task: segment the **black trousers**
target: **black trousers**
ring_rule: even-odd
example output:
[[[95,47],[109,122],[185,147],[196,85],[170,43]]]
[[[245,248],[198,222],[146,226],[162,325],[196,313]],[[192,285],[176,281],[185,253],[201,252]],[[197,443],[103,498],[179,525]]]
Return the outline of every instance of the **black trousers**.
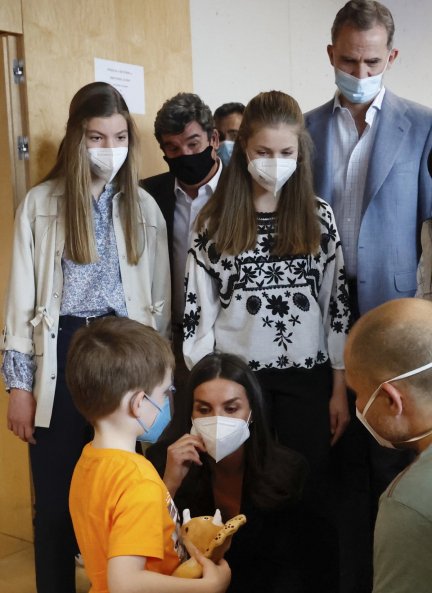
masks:
[[[372,562],[373,532],[380,495],[394,478],[413,458],[412,452],[387,449],[380,446],[357,419],[355,413],[355,393],[348,389],[348,400],[350,409],[351,421],[342,437],[332,450],[331,461],[331,476],[336,505],[339,536],[340,537],[341,593],[370,593],[372,589]],[[352,317],[355,322],[360,316],[356,278],[348,280]]]
[[[327,473],[329,464],[330,440],[329,400],[331,395],[332,385],[332,371],[328,362],[310,369],[298,368],[291,368],[284,370],[265,369],[255,372],[263,390],[271,427],[276,438],[281,444],[297,451],[305,456],[309,464],[311,472],[311,479],[318,480]]]
[[[328,362],[309,369],[293,368],[282,370],[265,369],[256,372],[264,393],[271,428],[275,436],[280,443],[302,454],[308,461],[310,472],[303,494],[303,505],[305,517],[304,529],[310,542],[308,557],[304,563],[312,568],[305,576],[305,592],[335,593],[339,592],[339,546],[329,470],[330,466],[331,440],[329,412],[329,401],[332,389],[332,370]]]
[[[68,507],[69,488],[73,471],[84,445],[92,439],[93,429],[75,408],[65,382],[65,369],[66,357],[71,337],[82,322],[72,323],[63,320],[61,316],[57,346],[58,370],[53,412],[49,428],[36,428],[35,433],[36,445],[30,445],[30,457],[35,496],[35,517],[34,521],[36,582],[38,593],[75,593],[75,565],[74,556],[78,551]]]
[[[355,416],[355,394],[348,389],[348,397],[351,421],[342,437],[332,450],[331,463],[331,476],[337,511],[338,528],[340,540],[341,586],[341,593],[370,593],[372,589],[372,562],[373,534],[378,505],[379,497],[396,475],[413,460],[412,451],[387,449],[379,445]]]

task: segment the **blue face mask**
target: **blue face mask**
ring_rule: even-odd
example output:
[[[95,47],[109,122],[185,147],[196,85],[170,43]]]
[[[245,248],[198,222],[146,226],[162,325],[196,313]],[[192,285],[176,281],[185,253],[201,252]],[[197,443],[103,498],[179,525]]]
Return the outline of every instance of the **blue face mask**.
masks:
[[[224,166],[227,166],[231,158],[234,146],[234,141],[226,140],[221,142],[218,149],[217,148],[217,153],[222,162]]]
[[[335,82],[340,91],[345,98],[352,103],[362,104],[373,100],[377,95],[381,89],[383,76],[387,66],[390,54],[383,69],[383,70],[380,74],[360,79],[345,72],[335,67]]]
[[[164,430],[171,421],[170,399],[167,395],[164,402],[162,408],[146,395],[149,402],[153,404],[158,409],[158,413],[152,425],[148,428],[140,418],[136,419],[144,431],[143,433],[136,438],[140,441],[143,441],[151,443],[156,443]]]

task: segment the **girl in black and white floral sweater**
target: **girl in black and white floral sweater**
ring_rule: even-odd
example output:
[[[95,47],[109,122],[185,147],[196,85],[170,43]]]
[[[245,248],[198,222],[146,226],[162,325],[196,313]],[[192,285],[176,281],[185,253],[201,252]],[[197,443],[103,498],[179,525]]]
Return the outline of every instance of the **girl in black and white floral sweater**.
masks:
[[[302,113],[296,101],[282,92],[272,91],[259,94],[247,106],[231,160],[213,196],[198,217],[187,264],[184,328],[184,355],[189,368],[214,349],[240,355],[257,374],[266,395],[272,428],[280,442],[303,453],[309,461],[313,483],[320,487],[325,474],[330,446],[340,438],[349,420],[344,377],[343,348],[349,325],[349,306],[341,245],[332,210],[328,204],[314,195],[310,165],[310,141],[304,126]]]

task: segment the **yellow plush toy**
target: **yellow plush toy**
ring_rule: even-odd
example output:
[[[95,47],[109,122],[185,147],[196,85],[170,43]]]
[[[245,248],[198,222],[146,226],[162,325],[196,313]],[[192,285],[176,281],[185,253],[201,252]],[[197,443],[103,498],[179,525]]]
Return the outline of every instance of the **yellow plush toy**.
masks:
[[[190,542],[206,557],[217,563],[222,558],[228,549],[234,534],[246,521],[245,515],[241,514],[236,516],[224,524],[222,521],[220,511],[216,510],[214,517],[208,516],[204,516],[191,518],[189,510],[185,509],[183,513],[183,523],[181,529],[181,534],[183,542],[186,546]],[[202,566],[193,557],[178,566],[172,576],[187,578],[200,578],[202,575]]]

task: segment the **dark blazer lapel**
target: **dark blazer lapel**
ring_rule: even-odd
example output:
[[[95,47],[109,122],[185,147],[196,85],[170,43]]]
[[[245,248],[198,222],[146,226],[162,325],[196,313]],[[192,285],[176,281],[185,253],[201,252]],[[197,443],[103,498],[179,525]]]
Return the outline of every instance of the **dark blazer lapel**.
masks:
[[[405,136],[411,127],[411,123],[405,115],[406,108],[405,104],[401,101],[390,91],[386,90],[379,118],[375,139],[370,158],[366,183],[362,212],[364,214],[370,202],[376,195],[380,189],[392,168]]]
[[[140,180],[139,184],[155,199],[166,221],[169,240],[171,241],[172,237],[173,221],[174,217],[175,201],[174,187],[175,185],[175,177],[169,173],[165,173]]]
[[[163,213],[166,219],[168,232],[171,242],[172,238],[175,206],[176,200],[174,190],[175,184],[175,180],[174,176],[168,174],[164,180],[164,186],[161,195],[163,202],[164,208]]]

